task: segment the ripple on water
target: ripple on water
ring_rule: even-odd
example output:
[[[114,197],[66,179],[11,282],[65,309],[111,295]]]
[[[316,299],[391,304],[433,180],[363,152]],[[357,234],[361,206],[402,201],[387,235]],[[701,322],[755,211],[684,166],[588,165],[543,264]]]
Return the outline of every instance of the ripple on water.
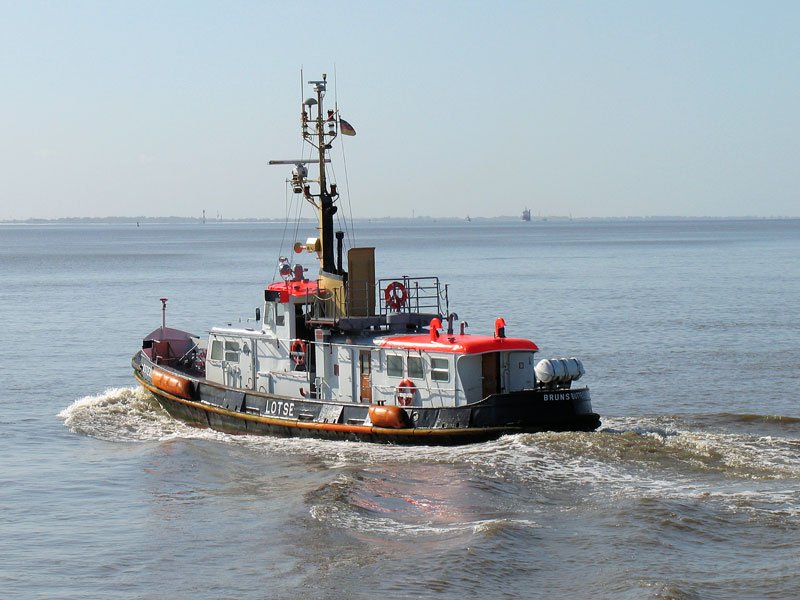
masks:
[[[699,427],[695,417],[608,418],[599,432],[553,432],[507,436],[491,442],[450,448],[428,447],[402,447],[332,441],[231,435],[191,427],[169,416],[147,390],[136,388],[112,388],[103,393],[78,399],[58,414],[72,431],[105,440],[127,442],[198,438],[240,445],[256,453],[309,456],[338,474],[321,493],[323,501],[309,500],[312,518],[351,530],[386,535],[456,535],[460,532],[487,534],[509,527],[536,527],[536,522],[510,508],[518,498],[536,501],[539,508],[571,502],[575,505],[599,505],[619,498],[702,498],[753,518],[795,523],[800,519],[800,496],[794,490],[800,477],[800,444],[794,438],[776,435],[760,435],[765,419],[746,414],[739,422],[756,424],[756,435],[740,429],[733,433],[713,427],[711,415],[702,416]],[[772,433],[780,432],[772,427],[783,420],[766,417]],[[495,498],[503,498],[507,506],[495,506]],[[723,424],[732,420],[732,415],[720,415]]]
[[[477,536],[489,538],[503,535],[518,529],[529,529],[539,527],[533,520],[520,518],[491,498],[491,493],[475,485],[456,468],[447,465],[413,466],[399,464],[394,466],[384,465],[380,470],[372,469],[340,473],[331,481],[306,495],[306,500],[313,518],[329,527],[345,530],[361,539],[387,539],[404,542]]]

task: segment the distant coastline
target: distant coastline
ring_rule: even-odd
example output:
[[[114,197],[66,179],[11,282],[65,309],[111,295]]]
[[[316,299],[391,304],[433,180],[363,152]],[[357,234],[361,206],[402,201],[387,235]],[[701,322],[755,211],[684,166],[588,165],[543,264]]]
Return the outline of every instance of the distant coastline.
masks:
[[[204,219],[200,217],[182,217],[178,216],[160,217],[144,217],[109,216],[111,217],[68,217],[56,218],[0,219],[0,224],[162,224],[199,224],[242,223],[283,223],[286,219],[274,218],[246,218]],[[762,220],[798,220],[799,216],[728,216],[724,217],[704,216],[664,216],[576,217],[560,216],[545,216],[534,218],[531,224],[555,222],[616,222],[639,221],[700,221],[704,220],[723,221]],[[414,217],[388,217],[356,218],[353,222],[461,222],[466,220],[461,217],[443,217],[418,216]],[[513,221],[523,223],[518,216],[501,215],[493,217],[471,217],[468,222],[495,221]],[[300,222],[314,222],[314,218],[301,218]]]

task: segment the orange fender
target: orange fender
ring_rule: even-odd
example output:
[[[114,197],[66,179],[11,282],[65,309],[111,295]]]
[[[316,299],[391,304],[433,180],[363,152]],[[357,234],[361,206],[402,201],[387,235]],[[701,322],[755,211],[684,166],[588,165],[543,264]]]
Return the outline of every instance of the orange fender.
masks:
[[[154,368],[151,376],[153,385],[158,388],[173,395],[186,399],[191,399],[192,395],[192,387],[190,381],[179,376]]]
[[[371,405],[368,410],[370,420],[374,426],[384,428],[400,429],[409,427],[410,423],[408,415],[404,409],[398,406],[388,405]]]

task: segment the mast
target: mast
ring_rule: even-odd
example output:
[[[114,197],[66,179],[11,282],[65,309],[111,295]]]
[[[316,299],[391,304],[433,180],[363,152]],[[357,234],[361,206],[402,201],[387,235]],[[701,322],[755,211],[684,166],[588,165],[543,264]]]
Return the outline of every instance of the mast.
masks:
[[[317,150],[316,158],[291,160],[269,160],[270,165],[285,164],[294,164],[291,181],[293,192],[297,194],[302,193],[304,198],[313,206],[317,212],[319,223],[319,239],[310,239],[304,244],[296,244],[296,248],[304,248],[309,252],[316,252],[319,258],[321,275],[347,276],[336,257],[334,250],[335,240],[338,240],[334,231],[333,218],[338,208],[335,203],[339,196],[335,182],[328,185],[325,164],[331,162],[327,155],[333,140],[337,137],[339,125],[335,110],[324,110],[324,98],[327,87],[327,75],[323,74],[321,80],[307,82],[312,86],[316,97],[309,97],[302,102],[301,115],[302,138]],[[306,164],[317,163],[320,177],[316,180],[309,178]],[[311,183],[317,183],[319,187],[318,193],[312,193]],[[316,116],[311,113],[316,106]]]
[[[317,148],[318,156],[319,180],[319,194],[311,194],[310,186],[305,185],[303,189],[304,197],[317,208],[320,225],[321,250],[320,263],[322,271],[331,274],[337,273],[334,252],[334,242],[333,217],[338,208],[334,204],[338,196],[334,183],[328,188],[325,166],[327,150],[331,149],[331,143],[337,134],[334,110],[325,112],[323,102],[327,84],[327,75],[323,73],[321,81],[308,81],[316,93],[316,99],[310,98],[304,101],[302,116],[303,122],[303,138]],[[309,111],[316,104],[317,110],[313,133],[308,132]]]

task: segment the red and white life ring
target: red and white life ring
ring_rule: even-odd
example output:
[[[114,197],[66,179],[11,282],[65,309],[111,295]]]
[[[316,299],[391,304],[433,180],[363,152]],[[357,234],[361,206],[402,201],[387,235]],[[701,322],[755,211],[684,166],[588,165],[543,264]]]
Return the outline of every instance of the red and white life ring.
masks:
[[[398,310],[404,306],[408,299],[408,292],[405,286],[400,281],[393,281],[384,289],[384,295],[387,306],[393,310]]]
[[[396,389],[396,394],[397,404],[400,406],[412,406],[416,389],[414,382],[407,378],[400,381]]]
[[[290,356],[293,362],[298,366],[304,366],[306,359],[306,355],[307,345],[305,341],[301,339],[294,339],[290,345]]]

